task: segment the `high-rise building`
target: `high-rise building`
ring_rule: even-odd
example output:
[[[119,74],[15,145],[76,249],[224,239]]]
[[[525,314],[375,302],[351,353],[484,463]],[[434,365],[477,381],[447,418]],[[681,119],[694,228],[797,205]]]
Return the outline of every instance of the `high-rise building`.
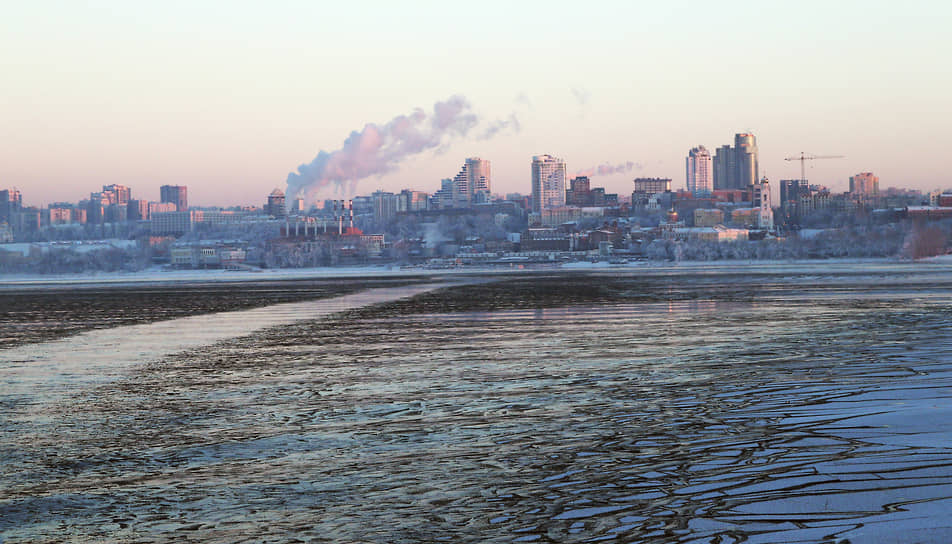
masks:
[[[592,199],[590,181],[589,177],[585,176],[578,176],[570,180],[570,187],[566,192],[566,198],[565,203],[570,206],[592,206]]]
[[[275,218],[282,218],[287,216],[286,199],[284,192],[277,188],[275,188],[268,196],[265,212]]]
[[[420,211],[428,209],[429,195],[425,192],[405,189],[400,192],[397,212],[411,212]]]
[[[42,222],[42,214],[40,209],[35,207],[21,207],[20,211],[16,213],[14,217],[15,221],[13,225],[13,231],[26,232],[36,232],[41,228]]]
[[[173,203],[169,203],[151,202],[151,200],[148,204],[148,218],[151,219],[154,214],[159,213],[165,213],[177,211],[177,206]]]
[[[127,205],[128,210],[127,213],[127,218],[130,220],[150,220],[149,209],[149,202],[141,199],[130,199]]]
[[[187,186],[180,186],[164,185],[160,187],[160,203],[172,203],[176,205],[177,211],[185,211],[188,209],[187,196]]]
[[[651,194],[667,192],[671,192],[671,184],[672,180],[669,178],[637,178],[633,180],[634,188],[634,192],[639,193]]]
[[[128,205],[121,205],[114,203],[104,207],[103,211],[104,213],[104,222],[109,223],[125,223],[128,219]]]
[[[710,194],[713,189],[713,167],[712,158],[707,149],[703,146],[698,146],[691,149],[686,159],[686,189],[695,195]]]
[[[475,157],[467,158],[461,170],[453,180],[453,202],[456,207],[467,207],[474,203],[481,203],[490,201],[491,187],[491,166],[490,161]]]
[[[87,222],[91,224],[100,224],[105,222],[105,210],[109,203],[110,192],[105,194],[101,193],[91,193],[86,205],[87,213]]]
[[[349,211],[352,211],[354,215],[365,216],[373,215],[374,211],[374,205],[372,196],[356,196],[348,202]]]
[[[850,193],[854,196],[864,196],[862,197],[876,196],[879,191],[879,178],[870,172],[863,172],[850,177],[849,181],[850,187]]]
[[[749,133],[735,134],[735,142],[734,149],[739,187],[744,187],[748,185],[757,183],[760,179],[759,174],[758,153],[758,149],[755,136]]]
[[[469,177],[465,163],[461,170],[453,179],[451,189],[451,193],[452,207],[457,208],[462,208],[467,207],[471,204],[470,193],[470,186]]]
[[[59,203],[53,203],[48,206],[49,220],[49,225],[59,225],[73,223],[73,205],[70,203],[61,202]]]
[[[783,222],[787,224],[795,224],[799,222],[799,202],[801,190],[801,180],[797,179],[786,179],[780,181],[780,206]]]
[[[109,204],[117,204],[123,206],[127,205],[131,198],[131,188],[117,184],[103,185],[103,194],[110,193],[111,195]]]
[[[0,223],[6,223],[12,226],[14,215],[22,209],[22,194],[16,189],[0,190]]]
[[[713,161],[713,186],[715,190],[728,189],[744,189],[759,181],[759,168],[758,149],[755,136],[750,133],[735,134],[734,146],[725,145],[717,148]]]
[[[472,188],[472,194],[475,202],[489,202],[491,193],[491,165],[490,161],[481,159],[477,156],[466,160],[467,171],[468,171]]]
[[[385,221],[394,217],[398,211],[400,196],[393,193],[378,190],[371,194],[373,202],[373,212],[374,218],[378,221]]]
[[[532,205],[532,211],[539,214],[544,209],[565,206],[565,186],[566,168],[563,160],[546,154],[533,157],[531,169]]]
[[[730,145],[724,145],[717,148],[713,160],[713,177],[715,190],[730,189],[737,189],[737,187],[731,187],[728,185],[736,169],[733,151]]]
[[[441,180],[441,189],[435,192],[432,197],[433,204],[433,208],[438,209],[448,209],[453,207],[454,180],[450,178],[445,178]]]
[[[801,180],[797,179],[780,180],[780,202],[781,206],[785,206],[790,202],[795,202],[799,197],[800,188],[801,184]]]

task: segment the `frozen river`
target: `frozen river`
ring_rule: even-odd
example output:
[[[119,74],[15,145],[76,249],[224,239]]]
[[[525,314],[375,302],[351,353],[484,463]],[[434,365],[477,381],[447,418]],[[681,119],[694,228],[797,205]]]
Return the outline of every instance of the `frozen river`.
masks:
[[[818,269],[621,271],[553,272],[371,289],[341,297],[107,329],[0,350],[0,540],[14,542],[463,542],[948,542],[952,536],[952,273],[952,267],[895,264],[824,272]]]

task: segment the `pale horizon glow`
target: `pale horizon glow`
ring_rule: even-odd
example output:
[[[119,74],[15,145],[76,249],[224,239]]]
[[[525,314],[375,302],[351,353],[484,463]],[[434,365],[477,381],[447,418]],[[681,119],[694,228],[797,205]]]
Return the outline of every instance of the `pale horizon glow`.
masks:
[[[160,184],[188,185],[190,205],[262,205],[273,188],[287,189],[287,176],[322,151],[338,150],[349,135],[370,123],[382,124],[458,94],[466,98],[484,124],[516,116],[519,126],[482,139],[477,132],[407,157],[388,173],[357,181],[356,194],[407,188],[433,192],[472,155],[492,160],[494,193],[529,192],[532,155],[549,154],[564,158],[569,176],[605,165],[635,165],[615,173],[593,176],[591,185],[629,194],[633,177],[671,177],[675,188],[684,187],[684,159],[691,148],[702,144],[710,150],[732,142],[735,132],[754,132],[760,150],[760,173],[774,182],[800,176],[799,163],[782,159],[803,152],[846,157],[809,163],[806,178],[837,191],[847,191],[849,176],[870,170],[880,177],[880,185],[929,190],[952,187],[946,164],[948,108],[952,71],[944,60],[952,51],[950,6],[933,2],[802,2],[784,9],[738,2],[596,3],[567,7],[544,3],[488,2],[466,7],[433,2],[414,3],[357,2],[335,4],[290,1],[275,4],[200,2],[14,3],[6,7],[0,35],[0,56],[5,76],[0,91],[0,189],[18,187],[27,206],[79,200],[113,182],[132,187],[132,197],[158,201]]]

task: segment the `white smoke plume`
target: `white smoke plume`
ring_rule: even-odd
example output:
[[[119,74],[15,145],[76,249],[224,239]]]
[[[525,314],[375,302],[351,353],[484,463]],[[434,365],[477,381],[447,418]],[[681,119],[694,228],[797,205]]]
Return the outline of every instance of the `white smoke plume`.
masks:
[[[571,88],[571,92],[573,96],[580,106],[586,106],[590,101],[591,97],[591,93],[586,89],[578,87]]]
[[[346,183],[351,183],[351,190],[357,181],[371,176],[384,174],[395,170],[404,159],[431,149],[438,150],[454,138],[463,137],[478,124],[478,119],[465,97],[457,95],[433,105],[433,112],[429,114],[418,108],[408,115],[399,115],[383,125],[368,122],[361,131],[354,131],[346,139],[340,149],[329,151],[321,150],[311,162],[299,166],[296,172],[288,173],[286,194],[289,200],[300,197],[311,201],[318,191],[333,184],[340,190]],[[506,127],[502,126],[491,133],[495,134]]]
[[[440,243],[445,242],[452,241],[452,239],[442,233],[437,223],[422,223],[421,225],[424,231],[423,236],[425,247],[432,248],[438,247]]]
[[[499,119],[489,124],[479,137],[482,140],[490,139],[499,133],[505,130],[510,129],[514,132],[518,133],[521,129],[521,125],[514,111],[506,119]]]
[[[480,140],[486,140],[492,138],[501,132],[506,131],[510,131],[513,133],[520,133],[522,126],[516,111],[512,111],[507,117],[490,122],[481,133],[478,138]],[[521,92],[513,99],[514,105],[517,109],[532,110],[532,105],[528,96],[525,92]]]
[[[631,161],[617,164],[603,163],[597,166],[578,171],[575,176],[587,176],[589,177],[628,173],[636,169],[641,171],[643,164]]]
[[[523,91],[516,95],[514,102],[518,105],[524,106],[529,109],[532,109],[532,103],[528,95]]]

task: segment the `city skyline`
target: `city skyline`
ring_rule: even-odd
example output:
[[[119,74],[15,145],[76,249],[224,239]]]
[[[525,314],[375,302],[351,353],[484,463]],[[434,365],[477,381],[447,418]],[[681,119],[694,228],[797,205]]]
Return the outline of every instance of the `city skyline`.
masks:
[[[488,164],[492,162],[478,157],[465,158],[463,171],[457,173],[455,178],[444,178],[402,187],[395,185],[382,186],[375,184],[382,176],[359,178],[366,183],[355,183],[341,184],[345,188],[343,193],[336,191],[326,191],[313,198],[304,198],[307,207],[314,205],[320,206],[324,201],[339,198],[351,198],[379,191],[398,192],[404,190],[434,194],[440,191],[441,183],[456,180],[466,171],[465,164],[475,160]],[[568,168],[567,161],[558,158],[565,167],[566,187],[568,179],[577,175],[593,177],[601,184],[622,194],[631,192],[631,184],[634,179],[652,177],[639,174],[644,168],[643,164],[630,162],[614,165],[608,161],[582,169]],[[746,167],[749,171],[743,180],[734,180],[738,188],[745,188],[758,172],[758,148],[755,135],[747,132],[735,134],[733,139],[736,146],[725,144],[717,149],[721,152],[734,153],[738,142],[745,139],[753,143],[752,164],[749,159]],[[829,185],[810,177],[813,165],[809,163],[806,180],[809,184],[828,187],[835,192],[852,192],[853,178],[858,174],[859,170],[846,176],[846,181],[837,180]],[[256,193],[248,201],[224,200],[206,200],[196,205],[200,207],[243,207],[260,205],[261,195]],[[495,188],[487,193],[499,197],[512,193],[520,193],[531,197],[533,183],[532,174],[532,162],[538,156],[534,155],[529,162],[529,181],[522,187],[515,189],[505,187]],[[44,207],[56,203],[86,201],[96,190],[82,192],[84,188],[78,188],[80,196],[72,201],[65,198],[55,198],[45,201],[36,201],[28,199],[23,204]],[[659,178],[670,178],[675,181],[671,189],[692,191],[688,179],[675,175],[670,176],[659,174]],[[919,190],[925,193],[936,190],[945,190],[947,187],[941,183],[930,189],[924,189],[914,186],[885,183],[882,188],[890,187]],[[165,183],[155,188],[160,196],[158,202],[166,202],[165,189],[178,186]],[[716,188],[717,156],[711,161],[710,172],[712,186]],[[799,180],[800,173],[787,172],[783,178],[771,178],[775,181],[792,179]],[[692,147],[688,154],[687,162],[690,162],[690,157],[700,149],[709,155],[704,145]],[[791,170],[792,165],[789,161],[799,159],[795,156],[784,158],[787,170]],[[150,187],[147,195],[143,197],[141,192],[137,192],[137,199],[152,200]],[[11,184],[8,189],[24,192],[21,187]],[[115,183],[102,186],[104,190],[108,187],[121,185]],[[771,190],[779,196],[779,187]],[[737,170],[736,166],[729,168],[725,166],[725,170]],[[278,183],[280,189],[284,192],[284,184]],[[352,188],[348,193],[346,187]],[[761,174],[758,179],[766,176]]]
[[[476,204],[507,200],[516,195],[529,199],[530,207],[538,209],[566,206],[611,206],[611,204],[578,204],[569,201],[577,181],[583,182],[579,187],[589,187],[593,170],[625,169],[625,165],[614,166],[607,164],[569,175],[564,159],[546,154],[531,157],[532,178],[528,192],[515,191],[503,192],[492,190],[491,161],[477,157],[466,158],[455,178],[442,178],[439,189],[425,191],[403,186],[392,191],[369,187],[367,192],[355,192],[342,199],[335,197],[308,199],[297,196],[289,197],[283,206],[285,213],[296,211],[303,213],[326,206],[328,202],[339,202],[356,198],[368,198],[378,194],[412,194],[415,201],[425,200],[440,208],[468,208]],[[154,211],[185,211],[189,209],[187,186],[161,185],[158,200],[144,194],[134,187],[111,183],[91,190],[75,201],[61,200],[39,202],[23,198],[23,191],[14,186],[0,188],[3,199],[14,197],[22,208],[44,209],[82,207],[92,201],[100,201],[104,204],[134,205]],[[651,189],[647,192],[691,193],[694,197],[703,197],[715,191],[734,190],[745,191],[762,182],[771,182],[766,176],[742,186],[713,188],[713,161],[703,145],[690,149],[685,159],[686,175],[682,181],[675,182],[674,178],[661,176],[655,178],[640,176],[631,179],[629,187],[620,191],[622,201],[628,202],[628,194],[645,192],[645,181],[654,187],[659,180],[666,181],[666,188]],[[849,177],[848,186],[844,191],[797,177],[775,180],[770,190],[772,200],[784,198],[784,182],[795,182],[802,186],[837,194],[874,196],[880,192],[879,177],[870,172],[858,172]],[[262,198],[235,204],[210,203],[193,206],[203,209],[271,210],[275,206],[274,197],[279,194],[284,203],[285,191],[278,186]],[[883,191],[916,192],[925,196],[952,192],[947,189],[924,191],[911,187],[882,186]],[[745,133],[737,137],[755,138],[751,133]],[[605,194],[604,183],[597,189]],[[786,160],[800,160],[795,157]],[[756,151],[753,155],[756,164]]]
[[[390,191],[377,187],[364,192],[352,192],[344,200],[328,194],[321,198],[290,187],[286,201],[284,190],[276,186],[265,198],[266,202],[256,201],[234,204],[211,203],[196,206],[201,209],[262,210],[274,216],[326,207],[328,202],[341,202],[355,198],[368,198],[378,195],[412,195],[412,201],[431,203],[438,208],[469,208],[475,204],[497,202],[520,196],[529,199],[529,206],[535,213],[545,208],[599,206],[617,206],[617,192],[613,203],[587,204],[572,201],[573,192],[589,193],[593,172],[616,174],[632,171],[632,163],[615,165],[605,164],[569,175],[564,159],[547,154],[531,156],[531,179],[529,192],[502,192],[493,190],[491,161],[477,157],[467,157],[455,177],[442,179],[438,190],[423,191],[406,186]],[[671,177],[634,177],[628,189],[620,191],[624,202],[646,191],[646,180],[653,187],[661,180],[666,182],[666,188],[655,188],[647,192],[670,192],[703,198],[718,192],[760,190],[756,187],[763,182],[769,188],[768,201],[783,201],[787,181],[812,190],[848,196],[875,196],[880,192],[879,177],[870,172],[859,172],[850,176],[846,190],[840,190],[797,177],[777,179],[771,188],[767,176],[757,178],[758,154],[755,135],[751,133],[735,134],[735,146],[723,145],[714,158],[703,145],[690,148],[685,159],[685,176],[682,182],[674,183]],[[103,208],[110,204],[130,205],[129,219],[143,218],[155,211],[185,211],[189,209],[187,186],[161,185],[158,201],[137,191],[133,196],[133,187],[111,183],[90,191],[76,201],[33,202],[28,198],[24,201],[22,191],[13,186],[0,189],[0,206],[10,197],[23,209],[82,208],[92,202],[102,202]],[[883,191],[905,193],[911,191],[927,197],[952,191],[941,189],[926,191],[907,187],[883,186]],[[276,195],[280,195],[280,214],[274,213]],[[843,158],[835,156],[806,156],[807,159]],[[603,196],[607,191],[603,183],[597,189]],[[801,157],[789,157],[787,161],[801,161]],[[717,185],[719,163],[721,186]],[[423,209],[415,204],[412,209]]]
[[[383,4],[326,7],[290,2],[267,10],[238,6],[201,2],[188,7],[108,3],[91,6],[36,4],[11,5],[0,34],[0,54],[9,75],[0,104],[4,145],[0,153],[0,187],[18,187],[32,203],[80,200],[95,186],[125,184],[152,198],[160,185],[185,185],[195,206],[254,204],[322,150],[333,150],[369,123],[382,124],[457,95],[465,98],[477,123],[469,132],[409,155],[353,185],[353,194],[407,188],[436,192],[442,179],[456,174],[461,157],[484,157],[493,162],[493,191],[530,193],[529,157],[547,152],[565,159],[568,176],[607,164],[635,164],[631,169],[593,179],[613,192],[627,193],[633,177],[681,177],[685,150],[700,144],[714,151],[737,133],[751,132],[759,137],[759,174],[774,180],[799,178],[798,165],[782,160],[799,152],[844,155],[846,159],[808,166],[807,179],[843,192],[856,172],[875,171],[884,185],[929,191],[949,185],[943,162],[944,128],[940,114],[952,74],[929,60],[952,50],[952,42],[941,24],[950,8],[921,2],[829,5],[807,2],[802,8],[775,18],[751,16],[742,4],[679,3],[668,6],[632,6],[621,4],[543,10],[533,4],[514,6],[490,3],[466,15],[472,24],[456,26],[460,13],[450,5],[414,10]],[[493,28],[493,43],[467,39]],[[711,56],[700,63],[696,56],[702,46]]]

